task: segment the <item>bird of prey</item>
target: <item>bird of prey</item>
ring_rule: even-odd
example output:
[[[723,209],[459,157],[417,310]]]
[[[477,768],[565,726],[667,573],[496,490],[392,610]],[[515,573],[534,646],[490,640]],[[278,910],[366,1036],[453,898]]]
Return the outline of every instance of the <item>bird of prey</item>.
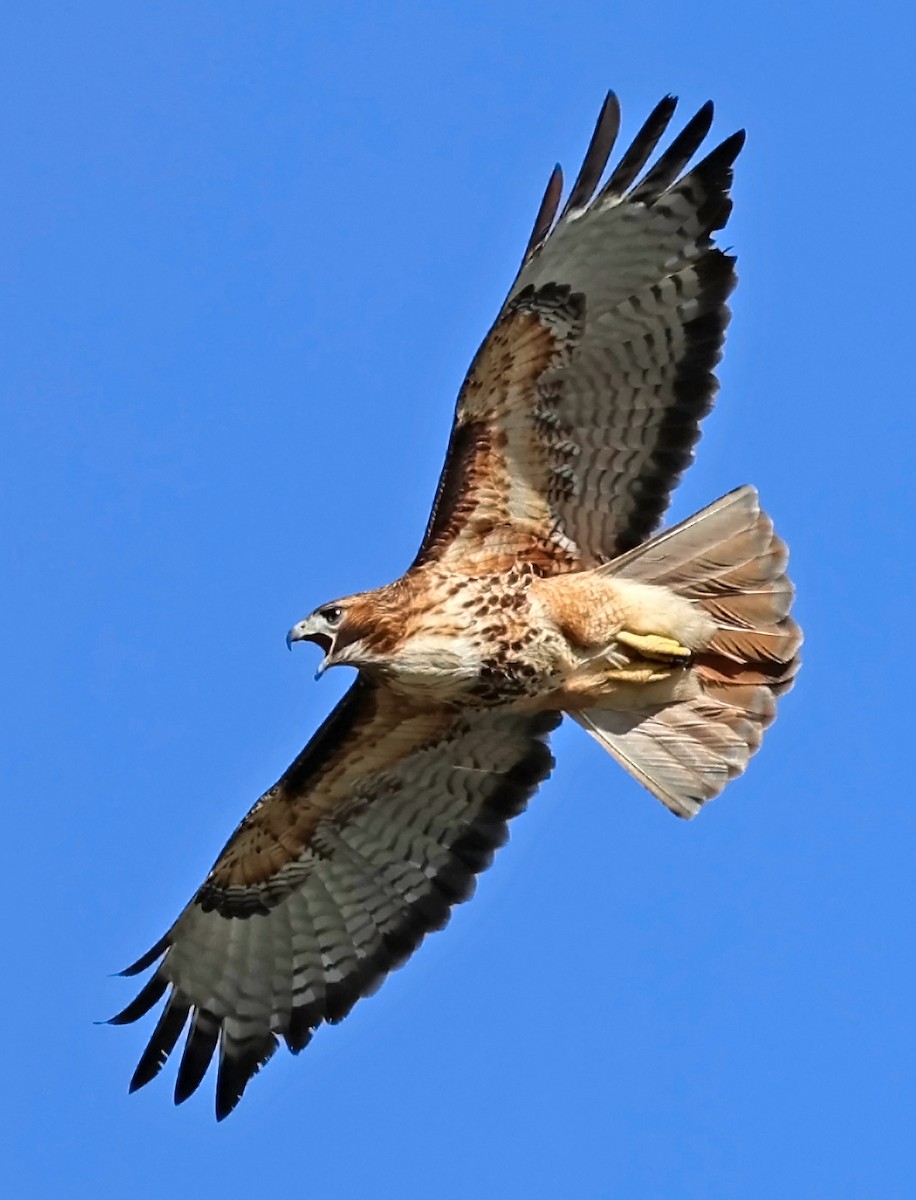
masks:
[[[563,183],[559,167],[549,179],[517,277],[460,390],[446,459],[421,547],[408,572],[391,584],[324,603],[291,629],[288,640],[314,642],[324,654],[319,671],[342,663],[358,669],[356,681],[295,761],[244,817],[199,890],[163,938],[124,973],[155,972],[114,1023],[134,1022],[167,997],[130,1089],[152,1080],[188,1026],[176,1082],[176,1103],[195,1092],[217,1050],[216,1115],[225,1118],[282,1038],[292,1052],[301,1052],[322,1022],[337,1023],[469,895],[515,817],[552,768],[547,737],[566,713],[673,812],[688,818],[745,768],[797,670],[801,634],[792,619],[786,552],[751,487],[740,487],[684,522],[651,539],[712,405],[735,262],[711,242],[729,215],[732,166],[745,137],[736,132],[687,169],[711,127],[712,104],[703,106],[646,171],[676,107],[672,96],[658,103],[617,165],[605,173],[621,119],[613,92],[603,105],[580,171],[561,210]]]

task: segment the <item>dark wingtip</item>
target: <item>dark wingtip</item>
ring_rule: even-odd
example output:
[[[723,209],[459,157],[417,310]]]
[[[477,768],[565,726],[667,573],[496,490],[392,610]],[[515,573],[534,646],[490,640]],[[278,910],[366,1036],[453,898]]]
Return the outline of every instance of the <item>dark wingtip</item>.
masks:
[[[654,107],[601,191],[603,197],[619,196],[624,194],[639,174],[667,128],[675,111],[678,101],[676,96],[668,94]]]
[[[220,1022],[214,1014],[204,1009],[196,1009],[178,1070],[174,1092],[174,1101],[176,1105],[183,1103],[196,1091],[203,1079],[217,1046],[220,1032]]]
[[[712,101],[706,101],[691,118],[631,194],[631,199],[651,204],[666,190],[670,187],[695,153],[709,132],[714,117],[714,106]]]
[[[561,165],[556,163],[548,180],[522,260],[522,267],[526,264],[548,235],[556,215],[563,188],[563,175]]]
[[[704,179],[708,186],[727,187],[731,181],[730,171],[738,155],[746,142],[746,130],[740,129],[725,139],[705,156],[691,171],[691,177]]]
[[[117,973],[121,977],[131,977],[141,973],[155,963],[165,952],[169,947],[169,934],[162,937],[152,948],[131,965]]]
[[[659,124],[663,122],[665,126],[668,124],[673,116],[679,102],[679,97],[672,93],[667,93],[657,104],[650,115],[645,124]]]
[[[269,1034],[264,1038],[249,1039],[247,1043],[235,1043],[227,1050],[227,1039],[222,1040],[215,1099],[215,1114],[218,1122],[224,1120],[237,1106],[250,1080],[269,1060],[275,1052],[279,1044],[274,1034]]]
[[[608,91],[600,112],[583,161],[560,219],[571,211],[585,208],[592,198],[604,172],[620,127],[620,106],[616,96],[612,91]]]
[[[154,1065],[144,1063],[140,1063],[134,1072],[128,1086],[128,1094],[132,1095],[152,1080],[160,1072],[163,1063],[157,1063]]]
[[[123,1025],[133,1023],[148,1012],[161,998],[168,985],[168,981],[157,973],[147,982],[135,998],[123,1010],[103,1023],[114,1025]]]
[[[724,227],[731,210],[731,200],[728,194],[732,184],[734,163],[746,140],[744,130],[739,130],[709,152],[684,178],[684,183],[688,186],[698,181],[708,197],[697,214],[709,233]]]
[[[723,159],[733,163],[744,146],[747,138],[746,130],[741,128],[724,140],[714,153],[720,153]]]
[[[186,1000],[176,998],[174,991],[143,1053],[129,1084],[129,1094],[134,1092],[151,1081],[159,1072],[167,1060],[180,1036],[189,1015],[190,1005]]]

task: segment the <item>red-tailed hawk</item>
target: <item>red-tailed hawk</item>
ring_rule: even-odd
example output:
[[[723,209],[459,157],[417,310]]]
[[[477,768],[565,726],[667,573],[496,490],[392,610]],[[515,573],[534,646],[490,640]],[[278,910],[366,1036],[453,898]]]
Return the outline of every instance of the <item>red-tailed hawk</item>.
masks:
[[[604,103],[580,173],[558,217],[563,181],[558,167],[551,176],[517,278],[461,389],[444,468],[423,542],[411,569],[391,585],[324,604],[290,631],[290,640],[313,641],[325,652],[321,668],[342,663],[358,668],[358,679],[297,759],[245,816],[199,890],[166,935],[124,974],[155,973],[114,1023],[134,1022],[165,996],[165,1005],[131,1082],[132,1091],[156,1076],[190,1021],[177,1076],[176,1103],[196,1090],[217,1048],[216,1113],[224,1118],[282,1038],[294,1053],[303,1049],[319,1024],[339,1021],[463,901],[552,764],[546,738],[566,712],[672,811],[688,818],[744,769],[798,667],[799,630],[791,620],[785,549],[748,486],[731,493],[685,522],[648,542],[698,438],[700,421],[711,406],[735,262],[710,242],[731,211],[728,190],[744,134],[735,133],[684,174],[710,128],[713,106],[706,104],[645,173],[641,174],[675,111],[672,97],[658,104],[605,183],[601,183],[620,121],[614,94]]]

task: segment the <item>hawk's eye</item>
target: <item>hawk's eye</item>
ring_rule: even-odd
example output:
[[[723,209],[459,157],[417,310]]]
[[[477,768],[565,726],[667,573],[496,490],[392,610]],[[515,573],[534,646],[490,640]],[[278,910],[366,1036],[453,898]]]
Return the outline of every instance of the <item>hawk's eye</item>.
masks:
[[[328,625],[333,626],[337,625],[340,621],[343,614],[341,606],[331,605],[318,610],[318,615],[322,617]]]

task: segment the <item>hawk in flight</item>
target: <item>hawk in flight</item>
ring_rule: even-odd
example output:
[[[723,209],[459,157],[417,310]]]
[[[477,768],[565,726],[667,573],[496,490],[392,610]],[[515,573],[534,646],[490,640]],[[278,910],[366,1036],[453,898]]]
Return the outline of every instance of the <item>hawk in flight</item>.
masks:
[[[565,206],[560,168],[550,176],[517,277],[460,390],[444,468],[422,544],[409,571],[389,585],[325,603],[291,629],[288,641],[313,641],[324,655],[319,670],[342,663],[357,668],[356,681],[299,756],[240,823],[199,890],[163,938],[124,973],[155,972],[114,1023],[134,1022],[166,996],[163,1010],[132,1079],[131,1091],[153,1079],[188,1026],[177,1075],[176,1103],[193,1094],[217,1050],[216,1115],[225,1118],[282,1039],[299,1053],[322,1022],[338,1022],[469,895],[515,816],[552,768],[547,737],[566,713],[673,812],[688,818],[744,770],[798,668],[800,633],[792,618],[786,551],[750,487],[740,488],[650,541],[712,405],[735,262],[711,242],[728,217],[732,165],[745,139],[736,132],[687,169],[712,125],[712,104],[703,107],[644,171],[676,108],[673,97],[662,100],[605,179],[619,124],[619,102],[609,93]]]

